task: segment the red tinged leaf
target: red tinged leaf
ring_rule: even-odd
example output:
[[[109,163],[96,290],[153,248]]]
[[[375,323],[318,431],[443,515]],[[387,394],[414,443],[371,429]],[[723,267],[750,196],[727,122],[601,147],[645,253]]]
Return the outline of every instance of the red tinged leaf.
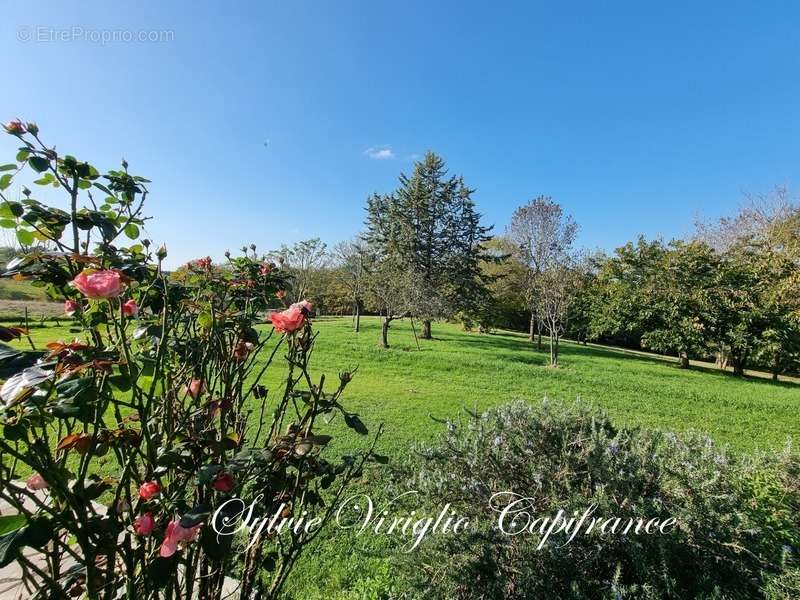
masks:
[[[0,340],[6,342],[14,340],[18,340],[23,335],[27,335],[27,330],[23,328],[17,327],[8,327],[0,326]]]
[[[81,454],[85,454],[88,450],[91,444],[92,436],[87,434],[78,434],[74,433],[66,436],[60,441],[57,447],[57,451],[64,451],[75,450]]]

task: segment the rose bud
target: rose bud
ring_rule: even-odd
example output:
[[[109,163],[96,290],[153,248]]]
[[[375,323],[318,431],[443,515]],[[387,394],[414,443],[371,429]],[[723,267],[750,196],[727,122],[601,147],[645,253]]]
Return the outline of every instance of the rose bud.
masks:
[[[9,122],[4,125],[6,132],[10,134],[19,136],[24,134],[26,132],[25,127],[20,120],[16,119]]]
[[[275,294],[277,298],[281,300],[285,298],[286,292],[282,290],[280,290],[275,293]]]
[[[217,475],[217,476],[212,485],[213,489],[217,491],[224,492],[229,492],[233,489],[234,485],[234,478],[230,473],[222,472]]]
[[[48,488],[49,486],[48,482],[38,473],[35,473],[29,477],[26,482],[26,487],[32,491],[36,491]]]
[[[149,536],[152,532],[155,526],[155,520],[150,512],[147,512],[136,518],[133,525],[134,532],[138,535],[143,536]]]
[[[135,300],[132,299],[122,304],[122,313],[126,316],[135,318],[138,314],[139,308]]]
[[[73,316],[78,309],[80,308],[80,304],[75,300],[67,299],[64,304],[64,311],[67,316]]]
[[[191,398],[196,399],[205,391],[205,385],[204,380],[195,378],[191,380],[187,386],[187,393]]]
[[[239,341],[235,347],[233,351],[233,358],[238,361],[242,361],[246,359],[254,347],[252,343],[243,341]]]
[[[38,135],[39,129],[39,128],[37,124],[33,122],[30,122],[26,124],[26,128],[28,132],[35,136],[36,135]]]
[[[142,500],[147,501],[161,492],[161,487],[158,482],[153,480],[154,481],[148,481],[142,484],[139,489],[139,496]]]

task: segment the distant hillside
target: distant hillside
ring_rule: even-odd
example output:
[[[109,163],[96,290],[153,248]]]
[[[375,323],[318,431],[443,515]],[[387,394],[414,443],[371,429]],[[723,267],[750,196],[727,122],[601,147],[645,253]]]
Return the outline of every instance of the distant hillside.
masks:
[[[33,287],[29,281],[16,281],[9,279],[0,279],[0,321],[20,323],[24,320],[26,312],[30,323],[45,319],[56,318],[63,315],[63,305],[57,302],[53,302],[46,294],[42,288]]]
[[[0,300],[29,301],[34,301],[47,302],[51,301],[42,288],[33,287],[29,281],[16,281],[9,279],[0,279]]]

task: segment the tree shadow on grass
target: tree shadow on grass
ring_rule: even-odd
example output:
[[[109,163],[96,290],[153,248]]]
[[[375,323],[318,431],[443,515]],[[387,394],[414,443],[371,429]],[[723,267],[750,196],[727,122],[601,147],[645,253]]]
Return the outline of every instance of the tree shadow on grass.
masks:
[[[575,342],[569,341],[560,343],[559,352],[560,357],[573,356],[622,360],[653,364],[665,369],[669,369],[681,372],[696,372],[725,378],[732,381],[750,382],[790,389],[797,389],[799,384],[789,381],[774,381],[770,379],[753,375],[742,377],[710,365],[692,365],[687,371],[681,368],[676,357],[664,356],[648,356],[624,349],[604,348],[592,345],[585,346]],[[536,344],[529,341],[524,334],[515,334],[511,332],[496,332],[488,334],[466,333],[462,336],[451,336],[450,340],[457,341],[459,337],[467,337],[466,343],[472,346],[508,352],[524,352],[530,359],[522,359],[516,356],[507,356],[507,360],[547,366],[549,350],[547,339],[543,340],[542,350],[537,350]]]

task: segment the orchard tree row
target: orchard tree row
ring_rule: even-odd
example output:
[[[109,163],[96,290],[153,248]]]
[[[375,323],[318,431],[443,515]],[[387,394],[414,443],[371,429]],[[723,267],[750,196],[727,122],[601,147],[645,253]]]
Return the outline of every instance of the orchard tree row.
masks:
[[[673,355],[687,368],[691,359],[711,359],[741,375],[749,365],[777,374],[797,371],[800,348],[800,210],[782,187],[767,195],[750,198],[735,216],[697,225],[695,234],[684,240],[636,239],[610,253],[585,251],[575,246],[579,226],[556,201],[542,195],[515,209],[502,235],[490,236],[492,227],[483,225],[470,190],[461,176],[450,176],[441,157],[429,152],[408,175],[401,175],[396,191],[367,198],[364,233],[331,249],[317,238],[273,251],[269,257],[292,275],[289,301],[312,297],[319,312],[352,315],[354,328],[358,332],[363,313],[382,316],[381,345],[388,347],[391,322],[409,317],[419,338],[432,338],[435,320],[455,320],[486,333],[494,328],[525,329],[539,350],[547,343],[552,366],[558,365],[559,341],[564,335],[583,342],[596,341]]]

